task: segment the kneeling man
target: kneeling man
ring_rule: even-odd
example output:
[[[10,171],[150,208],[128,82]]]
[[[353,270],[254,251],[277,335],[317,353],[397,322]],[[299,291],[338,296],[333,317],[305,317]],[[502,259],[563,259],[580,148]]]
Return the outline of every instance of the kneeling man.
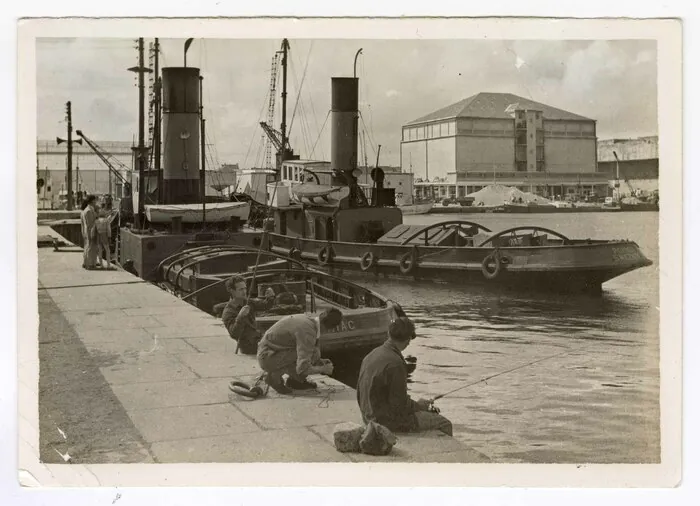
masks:
[[[320,353],[320,340],[321,332],[336,327],[342,321],[342,314],[336,307],[323,311],[318,317],[302,314],[297,314],[284,317],[273,325],[266,331],[258,345],[257,358],[261,369],[267,373],[267,383],[279,393],[290,394],[294,390],[304,390],[316,388],[316,384],[306,379],[309,374],[317,374],[332,375],[333,366],[330,360],[322,359]],[[288,378],[285,385],[282,376],[286,374]]]
[[[419,432],[429,430],[439,430],[452,436],[452,424],[448,419],[430,410],[430,401],[425,399],[415,401],[407,394],[407,367],[401,351],[405,350],[415,336],[415,326],[407,317],[400,317],[389,326],[389,339],[366,356],[361,365],[357,387],[357,397],[364,423],[374,421],[395,432]]]

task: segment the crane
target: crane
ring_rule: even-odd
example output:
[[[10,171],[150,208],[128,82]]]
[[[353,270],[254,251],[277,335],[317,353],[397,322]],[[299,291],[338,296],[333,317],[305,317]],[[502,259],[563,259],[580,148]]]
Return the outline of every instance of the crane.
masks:
[[[272,125],[274,122],[274,118],[276,94],[277,73],[280,57],[280,53],[278,50],[272,58],[269,98],[267,121],[267,125]],[[269,134],[263,126],[263,129],[269,138],[265,144],[265,169],[272,169],[272,145],[274,144],[279,151],[277,144]]]
[[[613,150],[613,154],[616,160],[616,186],[618,189],[618,200],[619,198],[619,163],[620,161],[616,152],[614,151]],[[627,178],[625,176],[624,180],[630,190],[630,194],[632,197],[636,196],[636,191]]]
[[[287,56],[289,48],[289,44],[287,39],[283,39],[281,50],[276,52],[273,58],[273,66],[271,74],[271,83],[270,98],[268,110],[268,121],[260,124],[272,145],[274,145],[277,151],[276,156],[276,164],[275,168],[279,172],[282,162],[294,157],[293,151],[289,145],[289,139],[286,127],[287,78]],[[273,128],[275,100],[276,84],[277,62],[281,53],[281,64],[283,73],[282,80],[282,114],[281,127],[280,131]],[[268,155],[266,151],[266,159]]]
[[[77,130],[76,132],[78,136],[82,138],[86,143],[105,164],[109,170],[114,176],[119,179],[126,189],[130,184],[113,165],[100,147],[84,135],[84,134],[81,130]],[[115,161],[123,167],[126,168],[126,166],[120,162],[115,158]],[[113,155],[109,155],[110,157]]]

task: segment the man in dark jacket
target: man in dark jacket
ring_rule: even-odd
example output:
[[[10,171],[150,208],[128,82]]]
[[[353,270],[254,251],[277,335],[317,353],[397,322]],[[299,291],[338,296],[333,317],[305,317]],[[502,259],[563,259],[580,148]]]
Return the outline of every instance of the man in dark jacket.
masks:
[[[251,298],[247,301],[247,287],[245,279],[238,275],[234,275],[225,282],[225,287],[230,296],[229,301],[214,306],[215,315],[221,311],[222,320],[231,337],[238,342],[239,351],[244,354],[255,354],[257,350],[257,344],[262,336],[256,326],[255,319],[255,311],[261,311],[269,307],[273,302],[273,295],[268,295],[265,299]]]
[[[415,327],[407,317],[400,317],[389,326],[389,339],[366,356],[361,365],[357,387],[357,398],[364,422],[374,421],[396,432],[419,432],[429,430],[439,430],[452,436],[452,424],[448,419],[430,410],[431,401],[423,399],[415,401],[407,394],[407,367],[401,352],[407,347],[415,336]]]

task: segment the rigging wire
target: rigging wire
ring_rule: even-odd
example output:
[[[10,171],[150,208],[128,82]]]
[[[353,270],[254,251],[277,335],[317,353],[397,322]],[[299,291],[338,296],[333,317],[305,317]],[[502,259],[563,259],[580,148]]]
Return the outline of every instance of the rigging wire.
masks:
[[[311,53],[313,46],[313,41],[309,44],[309,49],[307,55],[306,64],[305,64],[301,82],[298,87],[296,100],[291,119],[289,130],[291,132],[295,117],[296,117],[297,105],[298,107],[301,97],[302,97],[303,87],[306,77],[310,60]]]
[[[330,115],[331,110],[328,110],[327,114],[317,138],[312,148],[311,155],[310,153],[310,158],[312,158],[315,151],[316,145],[317,145],[323,131]]]
[[[375,158],[376,158],[377,152],[374,145],[372,137],[370,133],[367,128],[366,124],[364,120],[364,116],[360,113],[360,118],[365,131],[368,135],[370,143],[370,147],[371,147],[374,153]]]
[[[249,146],[244,159],[242,166],[245,167],[254,141],[257,136],[258,140],[260,138],[257,134],[257,125],[253,132]],[[265,107],[268,102],[269,96],[269,89],[266,93],[258,118],[257,124],[258,126],[263,114]]]

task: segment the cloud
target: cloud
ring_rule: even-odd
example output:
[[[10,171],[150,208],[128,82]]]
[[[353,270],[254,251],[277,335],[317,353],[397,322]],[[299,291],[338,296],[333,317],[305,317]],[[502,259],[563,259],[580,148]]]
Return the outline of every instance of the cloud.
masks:
[[[357,62],[361,118],[360,129],[366,131],[368,155],[376,156],[377,145],[381,143],[381,163],[399,164],[401,125],[481,91],[513,93],[598,120],[599,138],[656,133],[657,129],[656,47],[654,41],[634,40],[630,41],[368,40],[290,41],[287,122],[293,149],[302,157],[330,157],[330,106],[331,76],[353,76],[354,57],[360,46],[364,49]],[[44,39],[37,44],[38,136],[49,139],[64,134],[65,101],[72,100],[75,127],[88,129],[96,140],[132,140],[137,131],[138,98],[135,75],[125,70],[137,64],[135,41],[127,39],[72,39]],[[207,136],[220,160],[250,166],[260,159],[263,134],[258,123],[267,119],[272,55],[280,49],[281,40],[195,40],[188,53],[188,65],[202,68]],[[183,40],[162,40],[161,67],[183,65]],[[278,81],[274,125],[279,129],[281,105]],[[301,79],[305,82],[299,98]]]

